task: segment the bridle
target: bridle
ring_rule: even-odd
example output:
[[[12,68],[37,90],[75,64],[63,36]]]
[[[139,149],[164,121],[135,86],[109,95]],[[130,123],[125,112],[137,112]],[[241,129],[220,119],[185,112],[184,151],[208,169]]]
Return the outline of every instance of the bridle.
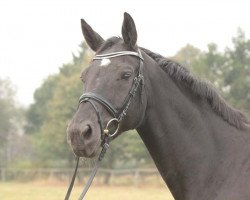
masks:
[[[100,127],[102,139],[103,139],[105,134],[109,134],[109,137],[114,137],[117,133],[119,129],[119,124],[126,115],[128,109],[130,105],[132,99],[135,95],[138,88],[141,83],[143,84],[144,83],[142,71],[143,67],[143,59],[140,50],[137,51],[139,52],[125,51],[117,52],[99,55],[97,55],[92,59],[95,60],[99,60],[106,59],[123,56],[135,56],[139,58],[140,62],[137,76],[134,78],[132,86],[128,94],[119,110],[114,107],[109,101],[102,96],[98,94],[89,92],[82,95],[79,100],[79,104],[83,103],[84,102],[89,102],[92,106],[95,111],[98,118],[98,122]],[[113,117],[107,124],[105,129],[103,129],[103,122],[97,107],[94,102],[96,102],[102,105],[109,113]],[[116,122],[117,126],[116,130],[114,133],[110,134],[108,129],[110,125],[115,122]]]
[[[134,56],[138,58],[140,62],[137,76],[134,79],[131,88],[122,105],[119,109],[116,109],[107,99],[100,95],[95,93],[89,92],[85,93],[80,97],[79,101],[79,105],[82,103],[90,103],[94,110],[97,116],[101,132],[102,145],[102,149],[95,166],[91,174],[89,179],[84,188],[78,200],[82,200],[87,192],[93,180],[103,158],[106,152],[109,147],[109,143],[112,138],[118,133],[119,129],[119,125],[126,115],[129,107],[140,85],[144,85],[143,68],[143,57],[139,48],[137,52],[129,51],[122,51],[104,54],[97,55],[92,59],[95,60],[110,59],[115,57],[126,56]],[[109,113],[112,117],[107,123],[104,129],[103,121],[97,106],[96,107],[96,103],[101,104]],[[79,161],[79,157],[77,157],[77,161],[74,173],[66,195],[65,200],[69,199],[71,191],[73,187],[78,167]],[[111,134],[110,128],[112,124],[116,124],[116,130]]]

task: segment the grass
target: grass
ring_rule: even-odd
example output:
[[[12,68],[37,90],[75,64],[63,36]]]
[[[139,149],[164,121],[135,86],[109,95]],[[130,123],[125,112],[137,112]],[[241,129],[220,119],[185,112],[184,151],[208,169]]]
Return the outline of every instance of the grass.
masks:
[[[11,182],[4,183],[0,182],[0,200],[63,200],[67,189],[67,185],[58,183],[36,182],[23,183]],[[134,200],[138,199],[149,200],[173,200],[173,198],[168,190],[166,186],[152,186],[154,187],[146,186],[137,186],[139,187],[131,186],[92,186],[86,196],[85,200],[101,200],[99,199],[108,200]],[[72,195],[70,199],[77,199],[81,192],[82,186],[78,185],[73,188]]]

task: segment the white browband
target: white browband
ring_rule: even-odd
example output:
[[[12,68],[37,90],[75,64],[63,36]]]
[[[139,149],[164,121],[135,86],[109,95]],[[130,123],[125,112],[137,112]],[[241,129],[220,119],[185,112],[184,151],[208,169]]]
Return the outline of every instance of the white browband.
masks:
[[[111,58],[122,56],[130,55],[135,56],[141,59],[142,60],[144,60],[140,53],[131,51],[119,51],[121,52],[106,53],[108,54],[94,55],[96,56],[92,59],[95,60],[99,60]]]

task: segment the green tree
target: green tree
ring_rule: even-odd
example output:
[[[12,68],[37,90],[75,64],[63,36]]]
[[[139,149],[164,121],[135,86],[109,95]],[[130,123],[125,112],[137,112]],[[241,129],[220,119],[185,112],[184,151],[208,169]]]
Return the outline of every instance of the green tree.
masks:
[[[208,51],[201,52],[201,51],[190,45],[188,45],[180,50],[174,57],[176,59],[181,63],[185,65],[190,68],[192,72],[202,78],[209,80],[217,87],[224,98],[237,108],[245,111],[250,113],[250,93],[249,95],[250,87],[250,40],[246,39],[243,31],[239,28],[237,35],[232,39],[233,47],[227,49],[223,52],[219,52],[216,44],[212,43],[208,44]]]
[[[9,165],[13,158],[12,154],[10,150],[12,148],[12,144],[14,147],[13,141],[18,134],[20,134],[20,132],[22,124],[22,109],[18,107],[16,102],[15,101],[15,90],[12,84],[9,79],[3,80],[5,79],[0,79],[0,158],[1,162],[0,167]]]
[[[47,78],[44,82],[42,86],[35,91],[34,96],[34,103],[30,105],[30,106],[26,114],[26,117],[28,122],[25,127],[26,133],[31,134],[37,133],[40,129],[43,124],[44,121],[50,108],[48,106],[47,102],[53,97],[53,93],[57,83],[58,79],[58,75],[52,75]]]
[[[227,59],[227,61],[223,67],[224,85],[224,89],[226,98],[238,108],[242,109],[249,113],[250,113],[250,40],[245,38],[245,34],[242,29],[238,29],[237,36],[232,38],[233,48],[227,48],[225,52],[225,56]]]
[[[195,74],[202,78],[208,79],[209,80],[217,86],[219,86],[221,81],[222,69],[221,69],[225,61],[224,55],[217,50],[217,45],[213,43],[209,43],[211,44],[208,44],[208,50],[207,52],[203,52],[197,48],[189,44],[184,47],[179,51],[177,53],[173,58],[188,68]]]
[[[189,68],[192,67],[194,61],[198,60],[200,58],[201,54],[201,50],[189,44],[186,45],[186,46],[182,48],[177,52],[173,58],[173,59],[177,61],[183,65]]]
[[[73,158],[71,151],[70,151],[66,141],[66,135],[67,123],[73,115],[78,103],[78,99],[83,90],[82,84],[80,80],[80,73],[82,69],[86,65],[90,58],[90,54],[84,43],[82,46],[78,56],[73,55],[73,62],[62,66],[59,73],[49,77],[45,80],[41,87],[37,89],[34,96],[35,102],[31,106],[27,114],[28,125],[26,128],[27,133],[36,133],[33,138],[34,146],[34,150],[37,155],[36,163],[42,166],[46,166],[65,165],[69,163],[68,161]]]
[[[1,140],[0,141],[0,145],[2,145],[5,143],[6,143],[8,136],[13,129],[14,129],[14,125],[12,121],[13,115],[14,117],[13,113],[15,112],[14,99],[14,95],[15,93],[13,87],[10,82],[9,80],[4,80],[0,79],[0,114],[1,112],[0,119],[0,136]]]

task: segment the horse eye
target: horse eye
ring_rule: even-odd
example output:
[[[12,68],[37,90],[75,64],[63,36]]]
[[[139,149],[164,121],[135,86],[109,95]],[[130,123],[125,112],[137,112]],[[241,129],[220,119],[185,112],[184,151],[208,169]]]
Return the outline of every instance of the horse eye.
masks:
[[[127,79],[131,77],[132,73],[133,72],[124,72],[121,77],[123,79]]]

